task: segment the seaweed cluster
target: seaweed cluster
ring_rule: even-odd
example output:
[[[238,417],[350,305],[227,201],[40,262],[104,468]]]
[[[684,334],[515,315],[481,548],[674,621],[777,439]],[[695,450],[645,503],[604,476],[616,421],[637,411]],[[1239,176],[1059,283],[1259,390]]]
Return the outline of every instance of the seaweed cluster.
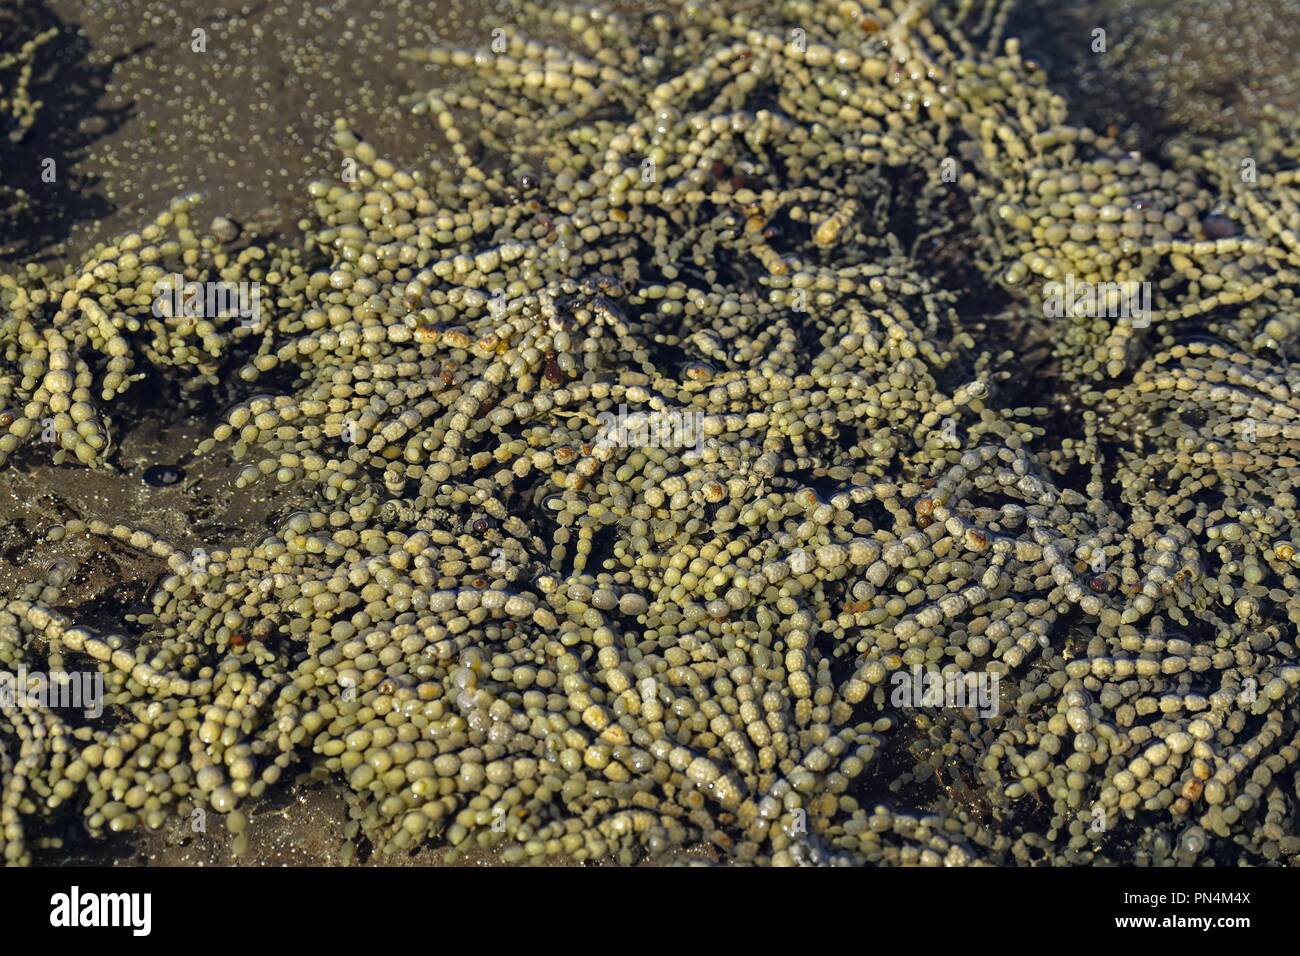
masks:
[[[725,861],[789,864],[1277,862],[1297,853],[1297,514],[1300,402],[1287,355],[1299,332],[1295,131],[1271,126],[1250,141],[1177,142],[1157,162],[1069,121],[1064,103],[1003,31],[1008,5],[789,0],[763,6],[681,0],[642,16],[565,2],[525,3],[477,49],[439,47],[416,54],[459,78],[411,101],[435,123],[445,157],[424,169],[400,169],[340,121],[338,180],[313,184],[300,243],[253,242],[224,221],[198,227],[194,196],[62,272],[34,265],[0,280],[0,461],[50,448],[55,462],[112,468],[114,417],[142,378],[171,383],[193,402],[234,381],[244,394],[194,453],[242,459],[239,488],[275,482],[312,498],[258,543],[189,550],[104,516],[67,521],[47,534],[104,536],[168,563],[150,608],[103,634],[57,608],[69,568],[0,601],[0,664],[10,672],[98,668],[109,707],[97,722],[0,700],[0,822],[6,861],[29,862],[48,819],[76,810],[93,834],[162,827],[169,815],[217,811],[245,844],[246,808],[292,771],[347,781],[355,834],[390,854],[431,842],[500,849],[503,859],[638,860],[705,843]],[[159,284],[174,274],[191,283],[257,283],[257,315],[159,305]],[[996,707],[897,696],[900,679],[921,671],[958,683],[995,677]],[[1110,290],[1054,310],[1055,283]],[[1151,306],[1117,312],[1113,298],[1142,286]]]

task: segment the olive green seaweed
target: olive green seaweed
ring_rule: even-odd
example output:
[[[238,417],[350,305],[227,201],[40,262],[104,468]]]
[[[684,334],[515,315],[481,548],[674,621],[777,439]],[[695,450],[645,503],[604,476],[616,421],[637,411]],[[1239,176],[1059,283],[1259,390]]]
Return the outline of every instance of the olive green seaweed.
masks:
[[[6,862],[31,862],[46,820],[79,811],[92,835],[157,827],[198,807],[225,814],[243,850],[246,811],[298,770],[346,782],[356,835],[388,854],[427,844],[499,848],[505,861],[639,859],[705,843],[724,861],[775,864],[1262,863],[1297,854],[1297,478],[1300,474],[1300,378],[1287,362],[1300,332],[1296,130],[1279,119],[1250,140],[1182,141],[1147,159],[1068,119],[1064,102],[1003,34],[1009,4],[676,0],[641,18],[598,6],[531,0],[481,49],[438,47],[412,54],[456,77],[410,104],[435,122],[446,148],[425,169],[401,169],[339,122],[340,177],[313,185],[301,239],[272,245],[197,226],[194,196],[62,272],[35,265],[0,279],[0,461],[52,437],[56,462],[111,468],[115,409],[144,376],[176,384],[189,396],[237,379],[245,393],[196,453],[240,458],[239,487],[274,481],[312,498],[256,545],[189,551],[105,516],[67,521],[49,534],[103,536],[168,562],[150,609],[101,634],[56,608],[67,571],[0,599],[0,666],[11,672],[96,667],[105,676],[108,710],[75,727],[53,708],[0,707],[0,833]],[[999,677],[997,711],[900,705],[892,690],[916,668]],[[262,314],[201,317],[155,308],[156,284],[175,272],[191,282],[258,282]],[[1055,283],[1149,289],[1148,312],[1048,307]],[[1025,351],[1042,345],[1036,382],[1024,382]]]

